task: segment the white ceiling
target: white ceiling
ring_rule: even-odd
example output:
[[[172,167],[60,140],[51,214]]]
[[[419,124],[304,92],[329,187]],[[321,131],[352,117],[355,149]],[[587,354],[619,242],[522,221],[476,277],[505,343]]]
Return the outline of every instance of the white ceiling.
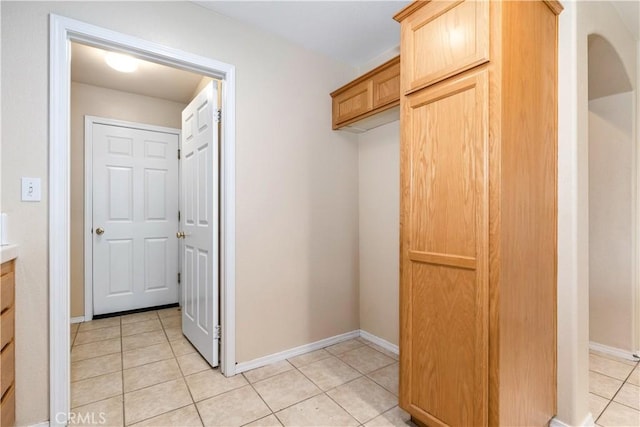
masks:
[[[169,100],[186,104],[191,101],[198,85],[202,79],[201,75],[150,62],[146,61],[139,61],[138,70],[131,73],[118,72],[107,65],[104,58],[107,51],[100,49],[76,43],[71,43],[72,47],[71,58],[71,80],[77,82],[148,96]]]
[[[195,3],[229,17],[278,35],[304,47],[357,67],[399,45],[400,35],[399,25],[392,17],[411,1],[404,0],[316,1],[305,0],[293,1],[230,1],[200,0]]]

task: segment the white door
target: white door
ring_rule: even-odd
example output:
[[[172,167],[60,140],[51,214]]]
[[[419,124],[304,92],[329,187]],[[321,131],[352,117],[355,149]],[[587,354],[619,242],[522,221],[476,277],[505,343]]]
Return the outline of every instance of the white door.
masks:
[[[94,123],[92,127],[93,157],[93,302],[94,314],[110,313],[174,303],[178,302],[178,245],[176,235],[178,228],[178,133],[169,133],[104,124]]]
[[[218,299],[218,275],[219,185],[217,97],[217,82],[213,81],[198,94],[182,113],[181,178],[181,219],[180,224],[183,235],[181,254],[183,298],[182,304],[182,332],[208,362],[212,366],[217,366],[219,356]]]

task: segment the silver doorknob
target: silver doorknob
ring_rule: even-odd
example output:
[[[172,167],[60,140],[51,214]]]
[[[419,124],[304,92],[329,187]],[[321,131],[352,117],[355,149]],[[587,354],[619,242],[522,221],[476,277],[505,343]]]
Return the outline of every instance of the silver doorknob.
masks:
[[[105,231],[103,228],[99,227],[96,230],[96,234],[99,235],[103,235]]]
[[[184,239],[186,235],[185,234],[184,232],[177,232],[176,235],[176,237],[180,239],[180,238]]]

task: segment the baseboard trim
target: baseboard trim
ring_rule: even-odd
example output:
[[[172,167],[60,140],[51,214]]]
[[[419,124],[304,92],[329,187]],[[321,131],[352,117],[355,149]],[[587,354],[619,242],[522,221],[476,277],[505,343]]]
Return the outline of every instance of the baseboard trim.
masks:
[[[574,425],[566,423],[565,422],[558,419],[559,418],[553,417],[555,418],[552,418],[549,424],[550,427],[575,427]],[[594,425],[594,420],[592,414],[589,412],[585,418],[582,423],[581,423],[576,426],[583,427],[593,427]]]
[[[85,317],[84,316],[81,316],[77,317],[73,317],[70,319],[70,323],[72,324],[77,323],[81,323],[85,321]]]
[[[383,339],[364,330],[360,330],[360,337],[369,341],[399,356],[399,346],[391,343]]]
[[[235,370],[237,374],[253,369],[261,367],[290,358],[326,347],[347,340],[360,337],[361,333],[360,330],[355,330],[350,332],[338,335],[300,346],[269,355],[245,362],[238,363]]]
[[[30,427],[48,427],[50,426],[50,422],[48,420],[35,424],[28,426]]]
[[[634,356],[634,352],[630,351],[608,346],[594,342],[590,341],[589,346],[590,349],[593,350],[627,360],[634,361],[638,362],[638,357]]]

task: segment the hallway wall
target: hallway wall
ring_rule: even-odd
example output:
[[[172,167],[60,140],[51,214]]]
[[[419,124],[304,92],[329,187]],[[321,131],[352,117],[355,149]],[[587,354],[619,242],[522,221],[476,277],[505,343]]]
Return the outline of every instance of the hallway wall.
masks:
[[[590,295],[589,314],[590,341],[632,353],[634,349],[633,328],[634,269],[633,250],[634,225],[633,216],[635,165],[633,104],[635,92],[626,92],[589,101],[589,291]]]
[[[84,116],[88,115],[179,129],[181,125],[181,113],[186,104],[119,91],[76,82],[71,83],[71,115],[70,119],[71,139],[71,172],[71,263],[70,267],[71,285],[71,317],[77,317],[84,316],[84,163]]]

